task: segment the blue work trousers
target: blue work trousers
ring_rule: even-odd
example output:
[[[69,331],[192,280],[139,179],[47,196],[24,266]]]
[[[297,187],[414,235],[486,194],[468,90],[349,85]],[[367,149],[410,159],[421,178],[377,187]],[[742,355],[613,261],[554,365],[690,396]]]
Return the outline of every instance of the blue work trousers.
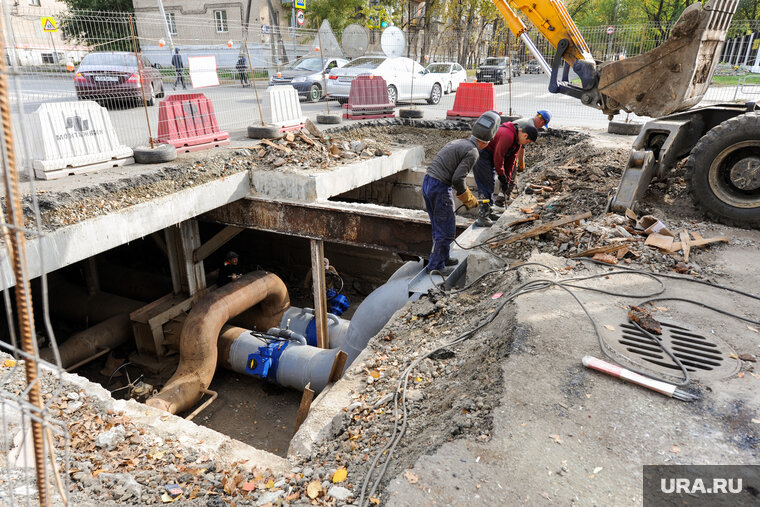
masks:
[[[474,167],[473,173],[480,199],[492,199],[495,187],[495,175],[493,153],[485,148],[480,151],[479,157]]]
[[[428,265],[428,270],[443,270],[446,261],[450,254],[450,246],[456,236],[456,227],[452,188],[429,175],[425,175],[422,187],[422,191],[427,211],[431,220],[433,245]]]

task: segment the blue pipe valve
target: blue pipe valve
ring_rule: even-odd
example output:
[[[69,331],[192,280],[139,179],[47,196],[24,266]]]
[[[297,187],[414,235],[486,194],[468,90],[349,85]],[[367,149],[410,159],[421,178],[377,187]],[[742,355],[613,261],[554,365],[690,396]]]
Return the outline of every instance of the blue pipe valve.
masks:
[[[329,305],[328,312],[336,316],[340,316],[349,308],[350,304],[348,298],[343,295],[338,293],[335,289],[327,289],[326,294]]]
[[[254,376],[271,381],[275,381],[279,359],[282,353],[290,342],[278,341],[280,342],[273,342],[268,345],[259,347],[257,352],[249,354],[246,366],[246,372]]]

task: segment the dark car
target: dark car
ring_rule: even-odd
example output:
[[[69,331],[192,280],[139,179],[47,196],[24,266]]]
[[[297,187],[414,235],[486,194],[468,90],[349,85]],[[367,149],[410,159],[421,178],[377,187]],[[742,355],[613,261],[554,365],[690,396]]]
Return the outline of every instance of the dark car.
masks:
[[[272,75],[269,82],[269,86],[284,85],[292,85],[296,90],[301,98],[305,98],[312,102],[317,102],[324,96],[322,77],[323,63],[323,59],[318,57],[307,57],[297,60],[277,73]],[[329,75],[331,69],[343,67],[348,61],[341,58],[324,58],[324,71],[326,75]]]
[[[536,60],[532,60],[528,62],[527,63],[525,67],[525,73],[528,74],[539,74],[543,72],[543,70],[540,65]]]
[[[477,69],[476,76],[476,80],[479,82],[492,82],[496,84],[503,84],[508,79],[509,73],[507,57],[490,57],[485,60],[481,66]]]
[[[127,52],[99,52],[86,55],[76,70],[74,81],[75,89],[77,96],[80,100],[88,100],[105,101],[115,99],[133,99],[142,100],[141,83],[148,105],[154,105],[156,97],[163,97],[165,93],[161,74],[159,70],[153,67],[147,57],[141,56],[138,69],[138,62],[135,54]]]

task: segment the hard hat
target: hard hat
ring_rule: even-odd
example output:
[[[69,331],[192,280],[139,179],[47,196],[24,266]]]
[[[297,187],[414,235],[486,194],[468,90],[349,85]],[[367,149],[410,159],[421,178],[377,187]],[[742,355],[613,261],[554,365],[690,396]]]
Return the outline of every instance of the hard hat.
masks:
[[[540,110],[536,112],[539,115],[545,120],[545,125],[549,125],[551,118],[551,113],[550,113],[546,110]]]
[[[232,251],[229,251],[226,255],[226,260],[229,261],[233,259],[239,258],[239,256],[236,252]]]
[[[501,116],[497,113],[493,111],[487,111],[478,118],[473,125],[472,130],[472,134],[477,140],[488,143],[492,140],[501,124]]]

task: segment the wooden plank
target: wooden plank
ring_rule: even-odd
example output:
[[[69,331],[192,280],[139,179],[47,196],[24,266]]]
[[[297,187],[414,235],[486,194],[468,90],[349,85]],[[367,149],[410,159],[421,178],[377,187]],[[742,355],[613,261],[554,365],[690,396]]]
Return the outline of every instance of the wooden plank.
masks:
[[[302,397],[297,414],[296,425],[295,423],[294,434],[296,433],[308,415],[310,408],[312,402],[314,397],[314,391],[310,389],[310,383],[308,383],[304,389]]]
[[[329,349],[329,340],[327,326],[327,308],[323,242],[322,240],[310,239],[311,249],[312,275],[317,337],[317,347],[325,349]]]
[[[310,138],[302,133],[299,133],[299,138],[311,146],[315,146],[315,142]]]
[[[290,148],[283,146],[281,146],[267,139],[263,139],[259,142],[268,146],[269,146],[286,153],[291,153],[292,150]]]
[[[551,186],[539,185],[531,183],[529,185],[532,189],[543,190],[548,192],[552,192],[554,191],[552,187]]]
[[[328,379],[329,382],[337,382],[341,378],[347,359],[347,354],[343,351],[339,351],[334,360]]]
[[[537,220],[539,217],[538,213],[512,222],[511,222],[506,226],[509,227],[513,227],[513,226]]]
[[[245,230],[244,228],[233,226],[227,226],[203,244],[193,252],[193,261],[196,263],[201,262],[233,238]]]
[[[607,245],[599,247],[592,248],[576,254],[571,255],[570,258],[585,257],[592,257],[597,254],[604,254],[616,252],[620,250],[628,247],[624,244],[614,244],[612,245]]]
[[[705,240],[699,232],[692,232],[691,234],[696,241],[703,240]]]
[[[652,246],[667,251],[669,251],[673,248],[674,238],[671,236],[662,235],[657,233],[653,233],[648,236],[644,244],[648,246]]]
[[[501,241],[490,243],[490,247],[494,248],[526,239],[541,235],[557,227],[579,221],[585,219],[591,218],[592,213],[590,212],[583,213],[559,219],[555,221],[540,225],[534,228]]]
[[[684,262],[689,263],[690,247],[690,243],[691,239],[689,235],[688,231],[685,230],[680,233],[680,237],[684,254]]]

